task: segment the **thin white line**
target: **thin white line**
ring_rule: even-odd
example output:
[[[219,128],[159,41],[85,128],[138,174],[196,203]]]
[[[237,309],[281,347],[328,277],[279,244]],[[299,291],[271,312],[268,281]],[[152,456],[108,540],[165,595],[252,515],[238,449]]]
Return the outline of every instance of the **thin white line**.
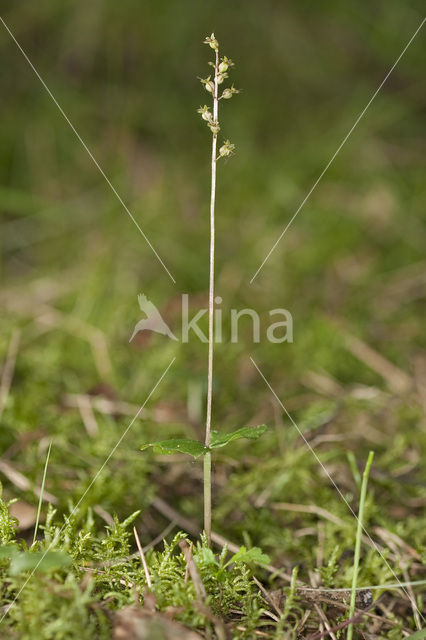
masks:
[[[415,32],[412,36],[403,50],[388,72],[383,80],[368,102],[343,140],[319,176],[302,202],[288,223],[251,279],[250,283],[251,285],[257,276],[275,249],[295,219],[315,189],[343,147],[364,115],[403,56],[417,35],[426,20],[426,18],[424,18]]]
[[[356,591],[372,590],[387,589],[392,589],[392,590],[407,586],[424,586],[426,582],[425,580],[420,580],[418,581],[406,582],[382,584],[378,585],[369,585],[360,587],[356,587]],[[300,586],[296,587],[305,590],[303,591],[322,592],[347,592],[351,590],[350,588],[315,588]]]
[[[249,356],[252,363],[273,395],[280,405],[306,445],[340,496],[358,523],[358,517],[353,510],[337,485],[333,479],[304,435],[275,392],[270,384],[265,377],[252,357]],[[366,536],[368,537],[374,548],[379,554],[382,559],[395,578],[399,585],[402,585],[397,576],[363,525],[361,526]],[[408,592],[401,586],[402,589],[411,602]],[[426,621],[419,610],[417,609],[418,612],[424,621]]]
[[[88,147],[51,91],[44,80],[31,61],[28,56],[7,25],[0,15],[0,20],[14,42],[33,71],[56,106],[95,165],[120,203],[131,219],[139,231],[172,281],[176,284],[176,281],[151,243],[148,238],[111,182]]]
[[[130,429],[163,379],[174,362],[177,357],[174,357],[162,374],[152,389],[142,405],[115,445],[106,459],[91,481],[90,483],[61,528],[58,535],[62,532],[67,525],[70,519],[76,511],[83,500],[115,452]],[[14,605],[17,600],[42,561],[51,548],[55,541],[52,541],[38,562],[9,606],[4,614],[0,619],[0,625],[4,619]]]

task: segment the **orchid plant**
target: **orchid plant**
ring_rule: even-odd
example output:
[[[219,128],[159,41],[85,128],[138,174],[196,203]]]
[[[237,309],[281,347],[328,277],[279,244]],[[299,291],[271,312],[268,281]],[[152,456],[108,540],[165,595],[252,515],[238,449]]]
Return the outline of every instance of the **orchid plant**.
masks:
[[[215,217],[216,195],[216,176],[217,164],[220,159],[231,156],[235,152],[235,147],[228,138],[218,147],[218,137],[221,130],[219,119],[219,104],[221,100],[228,100],[240,92],[232,85],[222,89],[222,84],[228,79],[230,71],[235,64],[226,56],[220,57],[218,40],[213,33],[203,41],[214,51],[214,59],[208,63],[213,68],[214,73],[205,78],[198,78],[212,99],[212,103],[210,107],[206,104],[198,109],[201,117],[206,123],[212,137],[211,156],[210,228],[209,310],[208,351],[208,375],[205,435],[204,442],[190,439],[172,439],[149,443],[142,446],[142,450],[152,447],[156,453],[167,454],[182,453],[190,455],[194,458],[204,457],[204,531],[209,545],[211,540],[211,531],[212,513],[211,490],[212,482],[211,475],[213,450],[224,447],[231,442],[241,438],[256,439],[262,435],[267,428],[265,425],[254,427],[242,427],[230,433],[220,433],[212,429],[212,408],[214,341],[214,300],[215,270]]]

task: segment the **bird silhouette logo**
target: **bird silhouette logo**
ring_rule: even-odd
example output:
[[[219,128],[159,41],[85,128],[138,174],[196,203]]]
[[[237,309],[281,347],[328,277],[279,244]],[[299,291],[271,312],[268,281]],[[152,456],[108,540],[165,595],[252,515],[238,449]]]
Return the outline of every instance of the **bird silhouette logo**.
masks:
[[[136,324],[133,332],[129,340],[130,343],[139,331],[149,330],[164,335],[166,335],[173,340],[178,341],[178,338],[173,333],[163,319],[160,313],[154,304],[143,294],[138,294],[138,300],[139,306],[141,310],[147,317],[141,320]]]

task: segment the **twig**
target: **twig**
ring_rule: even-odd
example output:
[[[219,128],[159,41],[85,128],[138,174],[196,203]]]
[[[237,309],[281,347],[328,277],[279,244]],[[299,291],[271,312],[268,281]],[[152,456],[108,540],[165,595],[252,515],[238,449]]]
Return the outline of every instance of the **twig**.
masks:
[[[272,618],[278,622],[281,617],[283,613],[282,608],[279,607],[276,601],[273,596],[269,593],[258,579],[254,575],[253,578],[254,581],[261,591],[268,602],[274,609],[278,615]]]
[[[138,408],[137,406],[120,400],[112,400],[103,396],[94,396],[87,394],[66,394],[63,399],[64,405],[68,408],[79,408],[81,404],[90,404],[91,409],[106,415],[118,415],[133,416],[136,412]],[[149,415],[150,419],[153,420],[156,418],[145,410],[139,413],[140,418],[145,418]]]
[[[203,603],[206,598],[206,591],[194,561],[191,548],[185,540],[180,540],[179,545],[184,555],[188,570],[192,580],[198,601]]]
[[[318,539],[317,556],[317,567],[319,571],[323,565],[324,557],[324,550],[325,534],[325,530],[324,523],[320,521],[317,525],[317,535]]]
[[[33,487],[28,479],[21,473],[14,468],[9,462],[0,459],[0,472],[6,476],[10,482],[23,491],[33,491],[37,497],[42,496],[43,501],[52,503],[53,504],[57,504],[58,500],[55,496],[45,491],[42,493],[38,487]]]
[[[303,505],[299,504],[287,503],[279,502],[281,503],[274,503],[271,505],[274,509],[297,512],[304,513],[311,513],[319,516],[335,524],[340,527],[346,527],[346,523],[340,518],[323,508],[316,505]]]
[[[86,341],[90,344],[95,364],[101,378],[105,380],[113,380],[114,375],[105,335],[100,329],[86,322],[75,316],[66,314],[49,305],[42,304],[35,311],[35,321],[39,326],[43,332],[55,328],[59,327],[63,330]]]
[[[112,516],[100,505],[94,505],[93,507],[93,511],[101,518],[106,522],[108,526],[113,527],[115,526],[115,522]]]
[[[194,608],[206,618],[211,621],[214,627],[215,632],[217,640],[227,640],[228,636],[224,622],[217,616],[212,612],[211,608],[206,605],[203,602],[197,601],[194,604]]]
[[[399,394],[400,393],[404,394],[412,388],[413,382],[410,376],[360,339],[352,335],[347,334],[345,337],[345,346],[353,355],[381,376],[387,383],[392,392]]]
[[[361,621],[363,617],[367,613],[363,612],[360,612],[351,618],[325,631],[308,636],[307,640],[320,640],[331,634],[333,632],[338,631],[347,627],[349,633],[349,629],[352,625]]]
[[[152,583],[151,578],[148,567],[146,561],[143,549],[135,526],[133,529],[134,535],[140,556],[146,579],[148,588],[152,590]]]
[[[0,384],[0,420],[1,418],[9,392],[13,377],[17,353],[18,351],[20,339],[20,331],[15,329],[12,333],[6,358],[2,373]]]
[[[399,547],[416,560],[419,560],[421,563],[421,557],[419,553],[412,547],[405,542],[402,538],[393,532],[391,532],[380,526],[376,526],[373,530],[387,545],[393,544]]]
[[[321,619],[328,633],[332,639],[333,640],[337,640],[336,636],[333,631],[327,618],[324,612],[318,604],[315,604],[314,606],[320,619]]]
[[[279,502],[270,504],[274,509],[305,513],[311,513],[330,521],[340,527],[348,527],[347,523],[342,519],[323,508],[316,505],[303,505]],[[366,534],[362,534],[362,541],[367,545],[374,549],[378,549],[383,551],[383,547],[376,542],[371,540]]]
[[[93,438],[97,436],[99,432],[99,428],[93,411],[89,396],[80,394],[79,393],[76,397],[78,408],[84,425],[89,436]]]
[[[409,596],[410,604],[412,609],[415,622],[418,630],[422,630],[422,625],[420,619],[419,612],[416,605],[416,601],[414,592],[411,585],[407,584],[407,589]],[[403,566],[402,571],[405,581],[409,583],[409,576],[407,570]]]

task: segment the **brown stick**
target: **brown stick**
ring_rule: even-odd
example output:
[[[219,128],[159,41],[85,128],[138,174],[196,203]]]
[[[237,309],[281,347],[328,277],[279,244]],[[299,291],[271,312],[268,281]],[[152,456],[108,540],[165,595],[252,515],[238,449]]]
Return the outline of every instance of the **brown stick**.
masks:
[[[2,372],[0,384],[0,418],[1,418],[9,392],[13,377],[14,370],[20,339],[20,332],[16,329],[12,334],[10,341],[5,363]]]
[[[321,639],[331,635],[333,632],[338,631],[345,628],[350,624],[356,624],[362,620],[362,618],[365,614],[365,612],[360,612],[353,616],[352,618],[348,619],[337,625],[322,632],[317,633],[313,635],[308,636],[306,640],[321,640]]]
[[[134,535],[138,549],[141,559],[147,583],[148,588],[152,590],[152,583],[151,578],[148,567],[146,561],[143,549],[135,526],[133,529]]]
[[[187,565],[189,573],[193,582],[197,598],[197,600],[203,603],[206,599],[206,591],[194,561],[191,548],[185,540],[180,540],[179,545],[184,555]]]

